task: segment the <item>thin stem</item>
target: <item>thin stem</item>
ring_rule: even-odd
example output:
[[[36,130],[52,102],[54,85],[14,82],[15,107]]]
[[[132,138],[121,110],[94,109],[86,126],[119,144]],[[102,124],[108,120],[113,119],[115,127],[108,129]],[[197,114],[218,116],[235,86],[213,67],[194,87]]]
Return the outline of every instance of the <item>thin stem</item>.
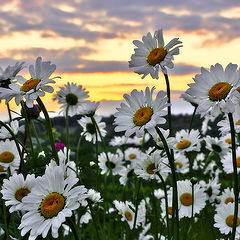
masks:
[[[69,110],[69,105],[67,105],[66,112],[65,120],[66,122],[66,137],[67,149],[67,153],[66,162],[68,162],[68,155],[70,147],[70,143],[69,130],[69,118],[68,114]]]
[[[28,134],[28,138],[29,140],[32,153],[33,154],[34,154],[34,150],[33,145],[31,134],[29,126],[30,126],[30,122],[28,116],[27,117],[27,112],[23,101],[21,101],[21,104],[25,120],[25,126]]]
[[[198,106],[195,106],[194,109],[193,113],[190,120],[189,129],[188,131],[190,132],[192,128],[192,124],[195,116],[196,115],[196,111]]]
[[[97,225],[98,227],[97,221],[96,223],[95,215],[94,215],[91,203],[88,202],[88,204],[91,214],[94,226],[96,233],[97,239],[100,240],[100,236],[99,235]]]
[[[7,107],[9,118],[10,123],[12,120],[11,110],[10,107],[9,102],[5,105],[7,105]]]
[[[156,172],[156,173],[159,177],[163,185],[164,192],[165,204],[166,217],[167,225],[167,229],[168,235],[167,239],[171,238],[170,237],[170,230],[169,223],[168,208],[168,198],[166,185],[163,178],[159,172]]]
[[[192,182],[192,207],[191,211],[192,210],[191,215],[192,225],[194,221],[194,220],[193,216],[194,218],[194,185]]]
[[[52,149],[53,155],[57,164],[59,164],[59,160],[58,155],[56,150],[55,145],[54,139],[52,131],[52,124],[47,111],[43,103],[39,97],[38,96],[37,101],[41,109],[42,110],[45,117],[47,130],[49,137],[50,144]]]
[[[68,224],[71,229],[74,236],[75,240],[80,240],[80,237],[77,230],[76,225],[72,219],[70,218],[68,218],[67,221]]]
[[[138,179],[138,184],[136,196],[135,205],[135,212],[134,221],[133,230],[135,229],[137,220],[138,209],[139,197],[140,190],[141,186],[141,178]]]
[[[41,151],[43,150],[42,146],[39,139],[35,126],[33,119],[30,120],[30,121],[33,132],[39,147],[40,147]]]
[[[2,204],[4,219],[4,225],[5,235],[5,239],[10,240],[8,228],[7,219],[7,212],[4,200],[3,202],[3,206]]]
[[[238,217],[238,197],[239,193],[238,186],[238,180],[237,166],[236,157],[236,150],[235,135],[235,131],[234,126],[233,117],[231,113],[228,113],[229,122],[231,131],[232,147],[232,159],[233,165],[234,183],[234,193],[235,197],[234,202],[234,215],[232,231],[232,239],[235,240],[236,229]]]
[[[167,91],[168,103],[171,104],[170,88],[170,86],[169,79],[167,74],[164,74],[166,85]],[[171,112],[171,106],[172,105],[168,106],[168,126],[170,133],[169,135],[172,136],[172,127]]]
[[[174,159],[173,155],[170,152],[167,143],[163,135],[159,129],[160,128],[156,127],[156,130],[163,143],[169,162],[172,174],[173,182],[173,205],[172,203],[173,213],[172,218],[174,223],[174,214],[176,217],[176,239],[179,240],[179,224],[178,207],[178,195],[177,184],[176,171],[175,173]],[[172,231],[174,234],[174,225],[173,223],[172,226]]]
[[[79,168],[79,160],[80,146],[82,140],[84,135],[87,133],[85,132],[81,135],[80,135],[77,146],[76,161],[77,171]]]

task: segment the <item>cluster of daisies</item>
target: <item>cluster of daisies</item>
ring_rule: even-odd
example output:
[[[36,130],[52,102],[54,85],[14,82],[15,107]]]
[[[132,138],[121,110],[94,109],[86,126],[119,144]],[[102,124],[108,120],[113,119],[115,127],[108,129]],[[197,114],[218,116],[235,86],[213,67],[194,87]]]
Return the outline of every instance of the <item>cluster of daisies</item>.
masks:
[[[100,103],[87,100],[89,94],[83,86],[73,83],[67,83],[56,92],[53,98],[60,106],[60,113],[66,117],[66,124],[69,116],[80,116],[78,123],[83,131],[76,133],[80,139],[76,148],[70,145],[69,138],[66,143],[55,137],[55,149],[42,148],[39,140],[35,143],[41,146],[41,151],[34,155],[27,143],[31,138],[28,123],[40,117],[39,112],[45,110],[40,99],[47,93],[53,93],[54,89],[51,85],[59,76],[51,77],[56,68],[55,64],[38,57],[33,65],[29,66],[29,79],[18,74],[24,67],[24,62],[9,66],[4,70],[0,69],[0,101],[5,99],[9,111],[10,123],[1,123],[0,132],[0,157],[1,203],[3,212],[16,213],[19,223],[18,228],[23,236],[27,234],[33,240],[41,235],[44,239],[50,234],[56,239],[63,230],[65,235],[72,234],[77,238],[81,227],[92,222],[96,229],[96,236],[105,236],[106,226],[101,226],[100,216],[104,215],[104,225],[106,220],[116,222],[124,222],[125,230],[119,235],[122,239],[133,238],[131,231],[137,239],[171,239],[171,233],[167,229],[171,220],[173,225],[177,215],[180,221],[187,218],[193,219],[192,225],[197,225],[204,210],[212,209],[213,228],[220,229],[215,239],[228,234],[236,227],[235,237],[240,238],[240,213],[236,212],[236,204],[239,198],[238,193],[231,183],[235,165],[240,172],[240,144],[239,140],[240,126],[240,72],[237,65],[230,63],[225,69],[218,63],[208,69],[202,68],[201,74],[197,74],[182,97],[196,108],[196,112],[204,119],[201,131],[192,129],[183,129],[172,134],[172,129],[165,129],[169,119],[171,105],[169,97],[164,91],[155,92],[155,86],[138,92],[135,88],[130,94],[124,94],[124,99],[114,115],[115,132],[125,132],[122,136],[111,136],[110,142],[105,142],[104,138],[107,134],[105,122],[96,113]],[[167,68],[173,68],[173,56],[178,54],[182,42],[175,38],[165,45],[162,30],[157,30],[153,35],[149,33],[140,40],[132,41],[136,47],[128,66],[144,78],[149,74],[155,79],[159,78],[158,74],[161,70],[167,80]],[[82,178],[83,172],[79,163],[79,149],[82,138],[94,145],[90,154],[96,160],[88,163],[97,181],[97,191],[86,188]],[[16,105],[22,104],[23,123],[17,119],[11,119],[11,110],[8,103],[14,98]],[[218,124],[220,136],[206,136],[209,121],[214,121],[218,115],[222,117]],[[25,172],[26,166],[35,159],[41,162],[38,168]],[[106,194],[107,185],[115,184],[118,192],[109,192],[110,198]],[[6,236],[7,215],[5,216],[5,228],[1,229]],[[233,165],[233,151],[236,151],[236,159]],[[172,184],[176,172],[176,187]],[[157,230],[157,223],[161,225],[162,231]],[[55,135],[51,132],[49,142]],[[43,112],[47,123],[47,112]],[[93,206],[98,214],[94,216]],[[119,195],[119,185],[123,193]],[[109,184],[107,179],[115,180]],[[69,126],[65,124],[69,135]],[[151,215],[155,215],[154,223]],[[90,186],[94,183],[85,182]],[[52,131],[50,124],[48,131]],[[53,155],[56,149],[57,155]],[[127,188],[129,193],[125,194]],[[151,185],[150,197],[149,189]]]

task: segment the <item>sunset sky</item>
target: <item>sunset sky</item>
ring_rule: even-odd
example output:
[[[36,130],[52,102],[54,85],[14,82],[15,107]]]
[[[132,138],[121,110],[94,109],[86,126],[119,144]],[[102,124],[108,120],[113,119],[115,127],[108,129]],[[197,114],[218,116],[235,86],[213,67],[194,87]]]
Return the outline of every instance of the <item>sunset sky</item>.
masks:
[[[128,67],[128,62],[134,51],[133,40],[137,39],[141,40],[142,36],[161,28],[163,29],[165,43],[169,42],[172,38],[177,37],[184,43],[174,61],[175,67],[168,71],[172,91],[173,105],[176,114],[191,107],[179,100],[180,94],[188,88],[187,84],[193,81],[192,78],[199,72],[201,66],[208,68],[218,62],[225,67],[230,62],[239,64],[240,28],[240,0],[203,0],[199,1],[185,0],[70,0],[1,0],[0,13],[0,66],[4,69],[9,65],[13,65],[17,61],[25,61],[27,68],[19,72],[28,78],[28,65],[33,64],[38,56],[57,65],[57,69],[53,76],[61,76],[54,86],[55,90],[69,81],[82,85],[89,92],[90,100],[100,101],[102,102],[99,112],[106,115],[114,112],[114,108],[119,105],[124,93],[130,93],[134,88],[141,90],[148,86],[155,86],[157,90],[165,90],[165,82],[161,73],[159,80],[153,80],[149,77],[143,79],[137,74],[132,72]],[[52,101],[52,94],[48,94],[43,100],[49,110],[56,111],[60,108]],[[6,110],[5,103],[0,103],[0,117],[4,118]],[[11,100],[11,107],[15,109],[15,104]]]

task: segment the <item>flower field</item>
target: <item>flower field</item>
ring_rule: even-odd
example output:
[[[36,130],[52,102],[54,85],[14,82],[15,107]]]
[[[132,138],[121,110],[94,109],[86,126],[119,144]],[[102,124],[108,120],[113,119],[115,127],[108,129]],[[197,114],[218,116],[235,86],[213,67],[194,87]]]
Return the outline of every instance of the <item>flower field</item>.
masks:
[[[239,183],[240,157],[240,72],[237,65],[230,63],[224,68],[217,62],[208,69],[200,68],[200,73],[193,77],[194,82],[181,97],[194,106],[193,114],[183,127],[175,127],[180,118],[174,121],[171,112],[171,81],[167,69],[174,69],[174,55],[179,55],[182,42],[176,37],[165,45],[162,30],[155,30],[153,36],[150,32],[140,40],[132,41],[136,47],[128,66],[144,78],[149,74],[154,79],[165,80],[167,92],[147,87],[140,91],[133,89],[130,94],[123,94],[124,100],[116,111],[113,122],[106,123],[97,113],[101,103],[88,100],[89,92],[83,86],[68,82],[53,94],[55,84],[62,76],[54,76],[56,65],[37,56],[35,64],[29,66],[29,78],[25,79],[20,73],[24,65],[23,61],[0,71],[0,101],[5,101],[9,116],[9,122],[0,121],[0,239],[100,239],[176,240],[201,240],[240,239]],[[55,119],[50,118],[44,102],[45,92],[52,93],[52,97],[59,105],[59,112],[62,117],[58,127],[54,126]],[[21,110],[14,119],[9,101],[21,106]],[[200,116],[202,124],[195,127],[194,123]]]

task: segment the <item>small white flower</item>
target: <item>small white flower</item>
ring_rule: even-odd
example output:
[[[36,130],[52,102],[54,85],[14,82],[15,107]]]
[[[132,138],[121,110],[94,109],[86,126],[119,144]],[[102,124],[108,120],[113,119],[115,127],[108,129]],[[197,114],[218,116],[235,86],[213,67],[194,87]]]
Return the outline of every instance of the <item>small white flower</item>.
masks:
[[[73,116],[77,114],[79,114],[80,108],[86,101],[85,99],[89,97],[88,94],[82,86],[72,83],[70,84],[69,82],[62,87],[59,88],[61,89],[55,93],[53,100],[57,100],[60,105],[61,111],[65,116],[66,114],[66,110],[68,105],[68,114],[69,116]]]
[[[88,197],[93,203],[102,202],[101,195],[101,194],[93,189],[89,189],[87,195],[88,193]]]
[[[147,133],[146,133],[142,136],[144,137],[137,137],[136,135],[132,138],[128,138],[128,139],[127,143],[137,145],[135,146],[140,146],[149,141],[150,137],[151,136]]]
[[[99,143],[101,140],[100,136],[97,130],[90,117],[84,116],[86,117],[82,117],[82,118],[76,122],[81,125],[83,129],[83,133],[81,134],[84,134],[86,140],[90,142],[96,143],[96,136]],[[94,118],[99,129],[101,133],[101,134],[103,138],[106,134],[107,133],[105,129],[106,125],[106,123],[105,122],[101,122],[102,117],[100,116],[95,116]]]
[[[232,152],[230,150],[222,159],[221,157],[221,162],[223,166],[223,170],[228,174],[234,173],[233,172]],[[237,171],[239,174],[240,170],[240,147],[237,147],[236,152],[236,159]]]
[[[14,134],[15,135],[17,135],[18,132],[21,131],[21,130],[23,126],[21,127],[19,127],[19,122],[18,120],[14,120],[9,123],[11,124],[7,124]],[[12,136],[8,130],[3,126],[0,129],[0,139],[12,138]]]
[[[178,152],[183,152],[196,151],[200,151],[200,134],[198,130],[192,130],[189,132],[186,130],[182,129],[176,133],[175,141],[173,144],[173,148]]]
[[[208,199],[210,203],[214,202],[220,192],[220,189],[221,185],[218,181],[218,177],[213,178],[215,179],[210,179],[208,183],[203,185],[202,187],[206,188],[205,189],[206,194],[207,192],[207,199]]]
[[[114,154],[109,152],[108,154],[107,152],[108,158],[107,160],[106,154],[103,152],[98,156],[99,166],[101,170],[101,175],[106,174],[108,175],[111,171],[113,175],[117,175],[121,171],[123,167],[123,163],[122,159],[118,154]]]
[[[125,131],[125,136],[128,138],[135,132],[137,137],[143,137],[146,129],[152,136],[156,131],[155,127],[159,124],[163,124],[167,121],[163,116],[167,115],[167,110],[163,110],[168,106],[166,94],[162,91],[158,92],[155,100],[152,99],[153,93],[155,88],[149,89],[148,86],[145,90],[145,94],[143,91],[138,92],[135,88],[130,95],[127,94],[123,95],[126,100],[127,104],[121,103],[120,108],[117,108],[118,112],[114,114],[115,118],[114,123],[116,125],[115,130],[116,132]]]
[[[112,138],[111,141],[109,143],[110,146],[121,146],[127,144],[125,143],[129,143],[125,136],[114,136],[113,140]]]
[[[3,196],[2,198],[5,200],[5,205],[7,206],[11,206],[9,210],[10,213],[17,211],[22,209],[24,204],[22,201],[23,198],[28,195],[35,184],[35,176],[33,175],[27,175],[26,179],[25,180],[22,174],[13,174],[9,179],[5,179],[3,180],[3,184],[1,192]]]
[[[222,205],[216,209],[217,213],[215,214],[214,219],[215,222],[214,227],[218,228],[222,234],[228,235],[228,234],[232,232],[233,223],[234,213],[234,204],[232,203],[227,203],[229,204]],[[236,239],[239,239],[240,233],[240,219],[239,210],[237,216],[237,217],[236,236],[235,234]]]
[[[177,172],[184,174],[189,172],[189,160],[184,156],[185,155],[181,153],[177,153],[176,155],[175,153],[174,159],[174,163],[176,171]]]
[[[134,170],[133,165],[129,164],[129,165],[126,166],[128,167],[124,167],[123,165],[123,167],[119,172],[118,174],[120,175],[119,181],[120,183],[121,184],[125,186],[129,178],[133,176],[134,174]]]
[[[9,89],[4,88],[0,88],[0,99],[6,99],[6,103],[10,101],[13,98],[15,98],[15,103],[18,105],[25,97],[27,107],[32,108],[33,106],[33,101],[40,97],[44,96],[46,92],[53,92],[53,87],[46,85],[50,83],[55,83],[55,80],[49,78],[51,74],[55,71],[56,65],[49,62],[42,62],[42,58],[38,56],[35,63],[35,67],[32,65],[29,66],[29,72],[32,77],[28,80],[19,75],[16,78],[16,82],[14,82],[9,85]]]
[[[169,137],[170,131],[169,129],[165,130],[161,128],[160,129],[161,133],[163,134],[164,138],[166,141],[168,146],[171,147],[174,143],[174,139],[175,141],[174,137]],[[163,142],[159,135],[157,133],[153,135],[153,138],[155,142],[159,147],[163,149],[164,147]]]
[[[82,185],[73,187],[78,182],[78,178],[72,177],[65,178],[64,173],[61,166],[58,166],[51,168],[51,171],[47,170],[43,176],[36,179],[36,183],[31,192],[26,197],[22,199],[24,205],[23,210],[28,211],[23,215],[20,226],[17,228],[21,229],[21,235],[24,236],[30,230],[30,234],[29,238],[35,240],[40,234],[45,239],[51,227],[53,237],[56,238],[58,237],[58,231],[61,226],[65,221],[66,217],[70,217],[75,209],[79,208],[80,204],[87,198],[87,189]]]
[[[183,180],[181,181],[177,181],[178,192],[179,212],[179,217],[181,218],[186,217],[191,218],[192,212],[192,204],[193,206],[193,213],[194,215],[200,213],[201,210],[205,207],[206,203],[206,195],[203,188],[201,188],[199,184],[194,184],[194,200],[193,202],[192,187],[192,183],[188,180]]]
[[[204,163],[205,157],[204,153],[198,153],[195,159],[194,160],[193,165],[193,169],[196,170],[203,169],[204,165],[205,167],[205,161]]]
[[[183,43],[177,38],[172,39],[166,46],[164,43],[162,29],[155,31],[154,36],[152,36],[150,32],[142,38],[142,42],[138,40],[133,40],[133,44],[138,47],[134,49],[135,53],[131,57],[131,61],[129,61],[129,67],[133,67],[135,72],[139,74],[143,74],[142,78],[150,74],[153,79],[155,78],[158,79],[158,75],[159,67],[165,75],[167,72],[166,67],[172,69],[174,65],[172,61],[173,59],[173,55],[179,55],[179,47],[183,46],[178,44]]]
[[[79,109],[79,114],[84,115],[86,115],[88,117],[94,116],[96,111],[99,106],[100,103],[98,102],[92,101],[94,102],[89,101],[85,101],[84,103],[83,101],[83,105],[82,103]]]
[[[127,148],[124,153],[125,159],[125,160],[130,162],[134,167],[136,163],[136,162],[140,161],[141,155],[142,157],[142,152],[137,148],[129,147],[131,148]]]
[[[222,205],[227,204],[231,202],[232,204],[235,200],[235,194],[234,196],[233,188],[230,189],[228,186],[227,188],[223,190],[223,191],[219,197],[220,202],[219,205]]]
[[[213,151],[217,153],[222,157],[226,155],[229,151],[229,144],[228,144],[224,141],[223,141],[220,139],[216,137],[214,137],[206,136],[205,140],[206,144],[206,149],[210,150],[208,151]]]
[[[218,116],[222,112],[229,113],[234,111],[234,105],[231,99],[235,90],[239,87],[239,82],[240,78],[239,71],[236,64],[229,63],[224,71],[223,67],[218,63],[214,66],[211,66],[209,71],[204,68],[201,68],[201,74],[197,74],[194,79],[195,82],[188,84],[190,87],[186,92],[190,95],[196,98],[199,103],[197,110],[198,114],[199,113],[203,116],[209,113],[213,116]]]

